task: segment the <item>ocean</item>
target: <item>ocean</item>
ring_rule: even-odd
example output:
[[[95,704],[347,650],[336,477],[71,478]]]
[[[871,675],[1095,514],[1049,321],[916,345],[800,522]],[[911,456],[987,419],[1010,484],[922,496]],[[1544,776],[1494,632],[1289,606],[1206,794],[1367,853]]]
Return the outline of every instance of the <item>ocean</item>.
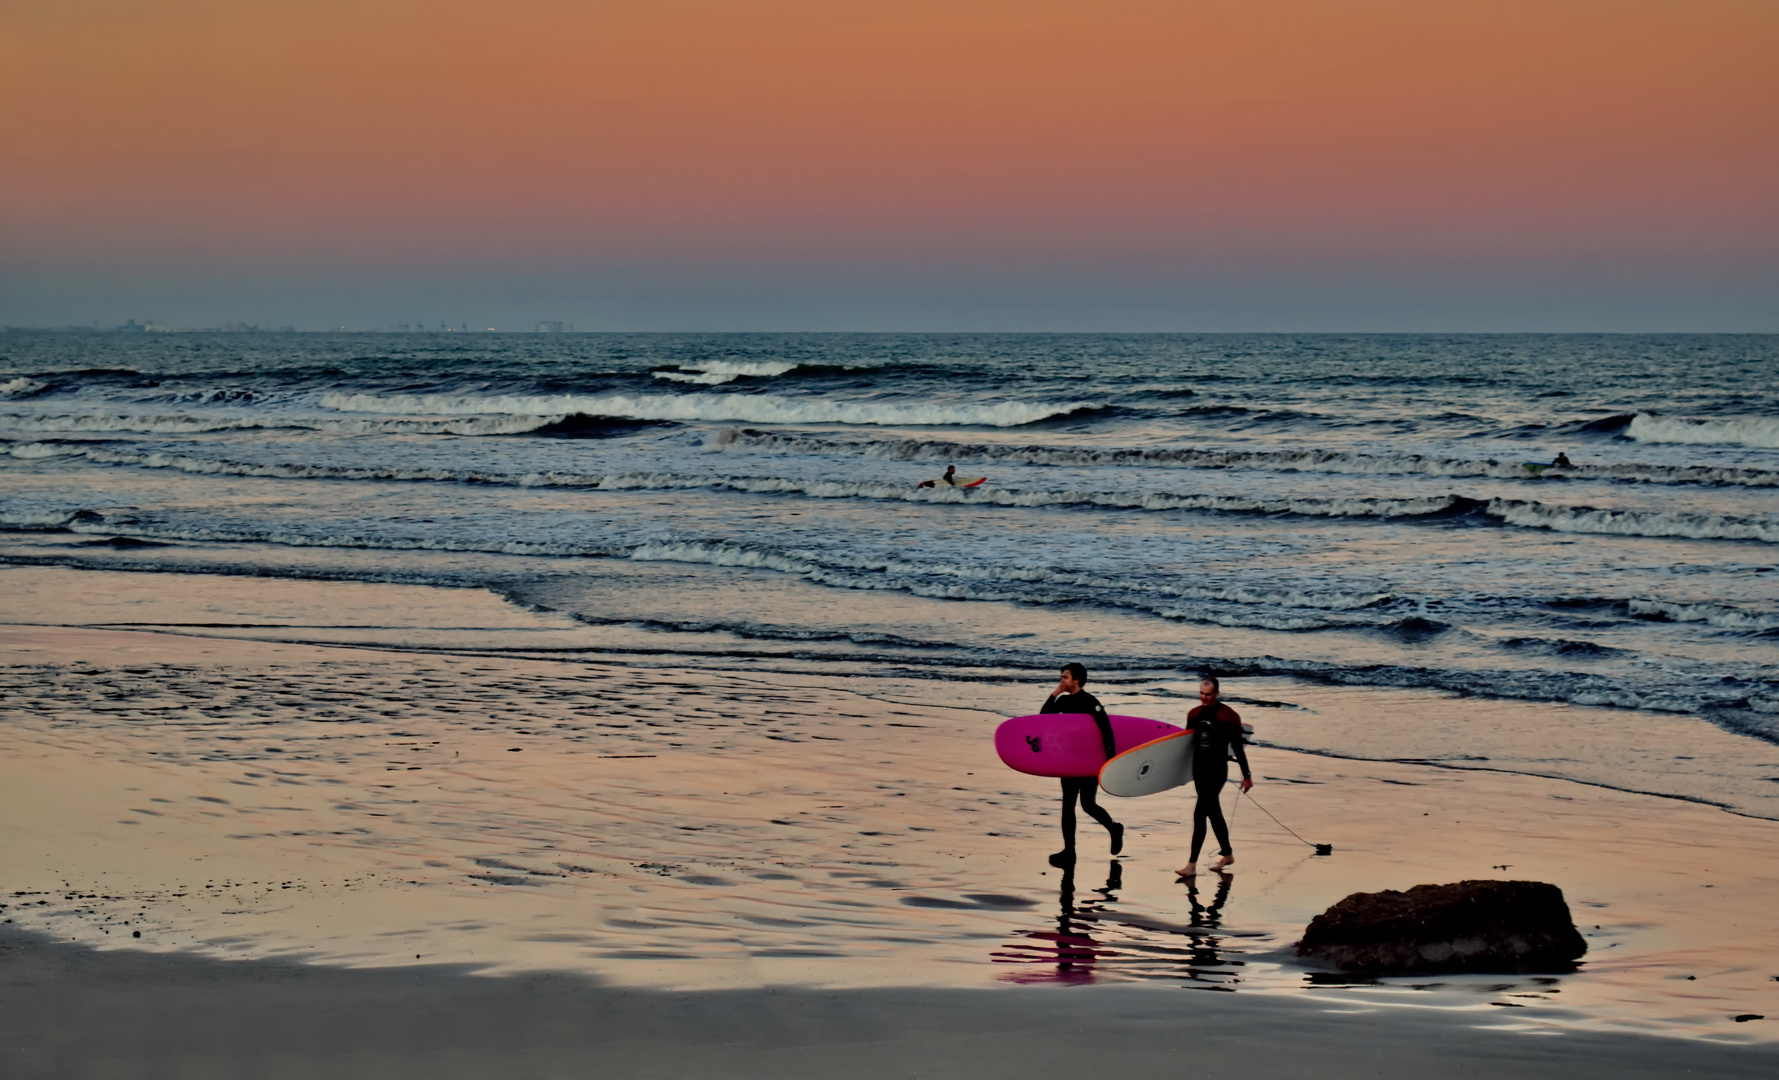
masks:
[[[0,562],[106,570],[414,583],[477,589],[605,631],[589,654],[800,673],[861,671],[958,687],[1030,678],[1033,700],[1008,701],[1007,714],[1033,711],[1060,663],[1081,660],[1108,702],[1125,686],[1186,709],[1197,675],[1403,689],[1622,709],[1624,737],[1579,739],[1385,715],[1301,750],[1563,776],[1779,817],[1779,480],[1779,336],[630,334],[192,334],[12,332],[0,335]],[[972,490],[917,486],[950,466],[987,482]],[[1675,732],[1698,734],[1699,754],[1672,754]]]

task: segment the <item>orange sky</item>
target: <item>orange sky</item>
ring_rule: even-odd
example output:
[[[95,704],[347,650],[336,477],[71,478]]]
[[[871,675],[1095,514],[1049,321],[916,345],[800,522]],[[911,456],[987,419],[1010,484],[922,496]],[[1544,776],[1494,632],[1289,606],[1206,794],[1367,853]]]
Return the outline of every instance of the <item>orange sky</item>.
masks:
[[[0,8],[0,235],[14,258],[246,260],[255,262],[582,259],[647,253],[692,259],[1121,258],[1143,261],[1671,259],[1773,266],[1779,259],[1779,4],[1771,0],[1122,0],[1064,3],[1041,0],[510,0],[501,4],[437,0],[10,0]]]

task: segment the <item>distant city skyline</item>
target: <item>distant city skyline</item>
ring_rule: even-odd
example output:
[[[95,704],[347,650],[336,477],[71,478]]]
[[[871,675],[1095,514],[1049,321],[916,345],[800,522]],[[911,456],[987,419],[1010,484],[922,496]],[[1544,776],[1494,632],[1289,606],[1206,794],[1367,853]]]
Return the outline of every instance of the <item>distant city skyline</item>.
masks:
[[[0,325],[389,326],[395,319],[518,329],[559,321],[585,330],[1196,331],[1779,331],[1779,5],[1733,0],[1490,0],[1272,0],[1079,4],[993,0],[815,3],[811,0],[516,1],[496,9],[462,0],[367,0],[350,6],[92,0],[0,10]]]

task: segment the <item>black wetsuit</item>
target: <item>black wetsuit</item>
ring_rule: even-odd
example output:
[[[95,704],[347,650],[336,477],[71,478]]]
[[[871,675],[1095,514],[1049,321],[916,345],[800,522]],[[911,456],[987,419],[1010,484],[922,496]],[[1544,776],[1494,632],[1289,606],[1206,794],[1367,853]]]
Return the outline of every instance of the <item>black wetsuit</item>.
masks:
[[[1113,854],[1121,848],[1122,828],[1096,801],[1097,777],[1061,777],[1063,800],[1061,823],[1067,853],[1073,851],[1075,835],[1075,805],[1078,800],[1083,810],[1114,835]],[[1091,715],[1100,732],[1103,748],[1108,760],[1116,753],[1114,735],[1106,710],[1094,696],[1083,691],[1065,695],[1052,695],[1041,708],[1040,713],[1074,713]]]
[[[1193,779],[1198,793],[1193,818],[1193,837],[1189,862],[1196,863],[1206,836],[1207,821],[1216,834],[1222,856],[1233,856],[1227,825],[1220,806],[1220,793],[1228,778],[1228,756],[1232,748],[1244,779],[1249,779],[1251,774],[1243,746],[1240,714],[1220,701],[1213,706],[1199,706],[1188,714],[1186,729],[1193,737]]]

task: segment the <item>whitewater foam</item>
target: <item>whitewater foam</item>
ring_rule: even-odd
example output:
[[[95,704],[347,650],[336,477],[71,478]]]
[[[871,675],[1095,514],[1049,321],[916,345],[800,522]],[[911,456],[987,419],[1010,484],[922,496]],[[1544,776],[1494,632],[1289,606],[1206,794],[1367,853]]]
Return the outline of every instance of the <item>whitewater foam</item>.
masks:
[[[682,364],[677,371],[654,371],[652,376],[665,380],[696,385],[719,385],[744,377],[775,377],[794,371],[799,365],[793,362],[775,361],[712,361],[700,364]]]
[[[1629,613],[1634,616],[1676,622],[1701,623],[1725,630],[1758,632],[1779,627],[1779,614],[1750,611],[1716,603],[1682,603],[1634,598],[1627,605]]]
[[[1723,515],[1668,511],[1615,510],[1545,504],[1540,502],[1494,499],[1487,504],[1484,513],[1512,525],[1569,533],[1617,535],[1659,538],[1754,541],[1779,543],[1779,520],[1769,516],[1740,518]]]
[[[566,415],[523,416],[513,415],[447,417],[346,418],[270,412],[253,416],[228,413],[173,413],[149,414],[92,412],[84,413],[0,413],[0,430],[35,435],[76,434],[197,434],[245,430],[296,429],[352,435],[385,434],[443,434],[473,436],[520,434],[563,421]]]
[[[718,421],[783,424],[828,423],[871,425],[1015,427],[1098,407],[1090,402],[1003,402],[985,405],[906,404],[880,401],[851,402],[772,395],[698,393],[679,395],[439,395],[393,396],[359,393],[331,393],[323,396],[322,405],[338,411],[436,416],[480,416],[507,414],[535,417],[580,415],[636,420],[689,422]]]
[[[37,394],[46,388],[46,384],[30,378],[21,376],[0,384],[0,399],[15,399],[28,397]]]
[[[1723,445],[1768,449],[1779,448],[1779,417],[1754,417],[1712,420],[1660,417],[1647,413],[1640,413],[1633,418],[1626,430],[1626,435],[1635,441],[1660,444]]]
[[[57,444],[32,442],[28,443],[8,444],[4,451],[10,456],[22,459],[39,459],[81,453],[80,448]]]

